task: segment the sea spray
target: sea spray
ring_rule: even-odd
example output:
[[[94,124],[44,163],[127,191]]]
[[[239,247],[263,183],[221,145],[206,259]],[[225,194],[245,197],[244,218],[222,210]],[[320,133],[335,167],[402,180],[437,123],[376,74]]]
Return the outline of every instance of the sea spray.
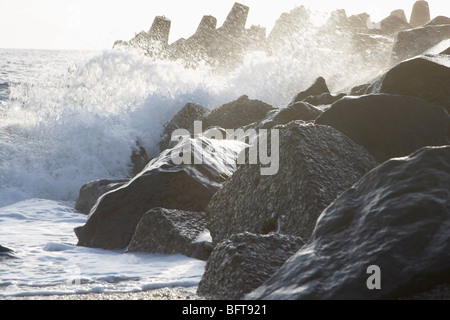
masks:
[[[52,70],[52,60],[56,57],[47,54],[40,57],[49,61],[39,64],[40,70],[33,80],[29,74],[21,84],[11,84],[11,97],[2,108],[0,118],[0,206],[35,197],[56,200],[76,200],[80,186],[89,181],[105,178],[123,178],[130,175],[130,156],[138,144],[145,148],[150,157],[158,154],[158,144],[165,123],[188,102],[193,102],[212,109],[234,100],[244,94],[253,99],[258,99],[277,107],[286,107],[296,94],[307,87],[319,76],[325,77],[332,91],[344,90],[376,76],[383,67],[379,58],[352,52],[350,47],[336,44],[348,35],[340,35],[341,39],[331,36],[315,37],[314,31],[297,35],[296,41],[273,48],[271,52],[259,51],[248,53],[237,68],[219,72],[207,64],[200,64],[194,68],[186,68],[181,61],[153,60],[136,52],[114,49],[91,55],[89,59],[76,63],[67,61],[66,69]],[[8,59],[14,60],[18,56],[9,54]],[[39,60],[39,53],[34,52],[34,58]],[[20,51],[24,55],[28,55],[28,51]]]

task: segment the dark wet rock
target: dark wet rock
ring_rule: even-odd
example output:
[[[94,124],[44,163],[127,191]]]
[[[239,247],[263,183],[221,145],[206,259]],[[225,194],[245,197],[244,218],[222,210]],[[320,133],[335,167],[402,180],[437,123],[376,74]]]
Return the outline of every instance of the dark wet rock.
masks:
[[[285,108],[280,109],[269,116],[267,120],[261,128],[264,129],[272,128],[278,125],[283,125],[295,120],[311,121],[314,120],[323,113],[322,111],[310,104],[306,102],[297,102],[289,105]]]
[[[422,98],[435,105],[445,107],[450,113],[450,61],[444,60],[440,60],[424,56],[403,62],[390,70],[373,86],[375,90],[371,92],[407,95]]]
[[[213,127],[217,126],[226,129],[237,129],[244,126],[264,119],[269,111],[270,111],[274,108],[263,101],[250,99],[245,95],[232,102],[225,104],[218,108],[212,110],[205,118],[203,122],[203,128]]]
[[[212,243],[209,239],[209,231],[207,230],[205,213],[199,212],[192,212],[180,210],[173,210],[161,208],[154,208],[144,214],[139,223],[126,252],[140,252],[164,254],[180,254],[203,260],[207,260],[213,248]]]
[[[358,85],[358,86],[352,88],[350,94],[350,96],[359,96],[364,95],[367,90],[371,85],[371,83],[367,83],[367,84]]]
[[[130,179],[118,180],[98,180],[86,183],[81,188],[79,192],[79,196],[77,200],[75,205],[75,209],[83,213],[88,214],[97,201],[99,197],[106,193],[110,191],[121,187],[127,183]]]
[[[17,258],[15,254],[15,251],[9,248],[5,247],[1,245],[0,246],[0,260],[2,260],[2,258]]]
[[[162,151],[170,147],[171,141],[171,137],[173,132],[178,129],[184,129],[188,130],[192,134],[194,134],[194,121],[201,121],[209,114],[210,110],[199,105],[194,103],[187,103],[164,127],[164,131],[159,146],[160,150]]]
[[[247,231],[258,234],[265,234],[275,231],[279,233],[293,235],[308,239],[314,228],[318,215],[339,195],[359,179],[368,171],[377,165],[376,161],[368,154],[366,150],[333,128],[326,126],[320,126],[299,121],[295,121],[283,126],[274,127],[279,130],[279,171],[273,175],[262,175],[261,171],[262,165],[245,164],[240,166],[234,174],[212,198],[206,210],[209,229],[215,244],[235,234]]]
[[[266,235],[259,235],[248,233],[241,233],[233,236],[217,245],[214,249],[206,266],[205,271],[197,291],[199,295],[211,297],[215,299],[237,300],[258,287],[265,281],[271,277],[283,264],[288,259],[302,247],[304,243],[301,238],[273,233]]]
[[[0,254],[6,253],[10,253],[14,252],[13,250],[8,248],[1,245],[0,246]]]
[[[333,95],[329,93],[322,93],[324,94],[314,96],[310,96],[303,100],[303,101],[308,103],[314,106],[326,105],[330,105],[347,95],[343,93],[337,95]]]
[[[438,285],[450,282],[450,235],[448,231],[450,224],[450,146],[434,148],[425,148],[405,158],[391,160],[371,171],[330,205],[321,215],[311,239],[277,271],[273,277],[246,297],[252,299],[395,299],[409,296],[434,288]],[[381,275],[381,289],[368,290],[367,283],[373,284],[373,272],[367,273],[368,266],[379,266]]]
[[[325,93],[330,94],[330,92],[326,83],[326,80],[322,77],[318,77],[315,81],[313,85],[306,90],[299,93],[296,96],[293,100],[292,103],[302,101],[307,98],[311,96],[319,96]]]
[[[426,24],[431,20],[430,14],[430,10],[429,5],[427,1],[419,0],[420,1],[416,1],[414,5],[411,13],[410,22],[411,26],[415,28]]]
[[[92,209],[85,225],[74,229],[79,241],[77,245],[109,249],[123,249],[128,245],[143,214],[153,208],[159,207],[197,212],[203,212],[213,195],[236,169],[236,158],[245,145],[237,141],[232,143],[228,141],[214,140],[199,137],[195,139],[183,138],[176,147],[166,150],[150,162],[144,170],[122,187],[105,194],[98,200],[96,207]],[[187,162],[194,156],[197,160],[192,164],[183,162],[174,156],[188,155]],[[204,155],[201,164],[195,164],[200,158],[200,154]],[[178,165],[172,161],[173,157],[177,160]]]
[[[334,104],[316,120],[316,124],[332,126],[362,146],[379,162],[383,162],[391,158],[405,156],[425,146],[436,146],[448,144],[446,136],[449,119],[449,115],[443,108],[433,105],[422,99],[407,96],[380,94],[378,95],[368,95],[360,97],[354,97],[344,98]]]
[[[392,50],[391,64],[395,65],[405,60],[422,54],[442,41],[450,38],[450,25],[428,25],[421,27],[403,31],[398,33]]]

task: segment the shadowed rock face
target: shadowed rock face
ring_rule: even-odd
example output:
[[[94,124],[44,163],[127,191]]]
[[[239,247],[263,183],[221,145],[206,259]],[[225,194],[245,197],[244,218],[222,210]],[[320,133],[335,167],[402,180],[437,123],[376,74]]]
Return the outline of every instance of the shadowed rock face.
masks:
[[[386,73],[374,87],[379,89],[374,91],[378,93],[399,94],[421,98],[433,104],[446,108],[447,111],[450,112],[450,91],[447,89],[450,88],[450,60],[440,60],[436,58],[423,56],[406,61],[396,66]]]
[[[374,169],[332,203],[321,215],[313,235],[307,244],[283,265],[270,280],[246,297],[252,299],[395,299],[422,292],[450,281],[450,204],[450,146],[434,148],[425,148],[405,158],[393,159]],[[367,283],[370,276],[367,272],[368,266],[377,265],[381,271],[381,290],[368,290]]]
[[[245,295],[258,287],[281,267],[285,261],[301,248],[304,243],[301,238],[273,233],[266,235],[259,235],[248,233],[241,233],[233,236],[229,239],[222,242],[215,247],[205,268],[205,272],[199,285],[197,293],[200,295],[212,297],[216,299],[229,299],[231,300],[240,299]]]
[[[282,126],[275,127],[279,132],[279,171],[274,175],[261,175],[261,165],[243,164],[213,197],[206,210],[209,229],[214,242],[217,243],[237,233],[248,232],[262,234],[273,232],[298,236],[307,240],[313,231],[317,218],[324,208],[368,171],[377,165],[376,161],[361,147],[333,128],[326,126],[319,126],[298,121],[294,121]]]
[[[236,160],[239,153],[246,145],[237,141],[233,142],[207,139],[201,137],[194,139],[184,139],[172,149],[167,149],[158,157],[152,160],[142,172],[122,187],[104,194],[92,209],[85,225],[74,230],[79,240],[77,245],[110,249],[123,249],[128,245],[143,214],[153,208],[159,207],[197,212],[202,212],[215,192],[220,188],[222,184],[236,169]],[[203,152],[203,159],[201,164],[184,164],[174,164],[172,152],[177,155],[190,150],[191,154],[198,156]]]
[[[425,146],[438,146],[448,144],[447,133],[449,121],[449,115],[443,108],[433,105],[424,100],[407,96],[382,94],[357,97],[344,98],[334,104],[316,120],[316,124],[330,125],[349,137],[362,146],[380,163],[394,157],[405,156]]]
[[[197,212],[191,212],[180,210],[173,210],[161,208],[154,208],[144,214],[138,225],[126,252],[140,252],[164,254],[180,254],[203,260],[207,260],[212,250],[212,243],[206,239],[200,239],[203,234],[209,235],[206,225],[205,213]]]
[[[126,184],[130,180],[95,180],[87,183],[83,185],[79,192],[79,196],[75,205],[75,209],[83,213],[88,214],[97,201],[99,197],[106,193],[110,191],[118,188]]]

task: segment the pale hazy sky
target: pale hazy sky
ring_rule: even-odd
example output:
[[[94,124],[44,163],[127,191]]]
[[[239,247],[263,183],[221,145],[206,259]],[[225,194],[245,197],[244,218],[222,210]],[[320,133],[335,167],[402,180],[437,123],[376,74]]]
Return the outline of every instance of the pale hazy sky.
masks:
[[[236,0],[129,0],[125,1],[111,0],[0,0],[0,48],[72,49],[83,49],[94,50],[111,48],[115,40],[128,40],[142,30],[148,31],[156,15],[164,15],[172,21],[170,42],[174,41],[181,37],[187,38],[194,33],[203,15],[212,15],[216,17],[220,26]],[[313,10],[328,11],[336,9],[345,9],[348,15],[364,12],[371,14],[372,21],[377,22],[396,9],[404,9],[409,19],[414,0],[271,0],[243,0],[238,2],[248,5],[250,9],[248,27],[252,24],[261,25],[267,28],[268,34],[282,12],[286,12],[301,4]],[[439,15],[450,16],[450,0],[429,0],[432,18]]]

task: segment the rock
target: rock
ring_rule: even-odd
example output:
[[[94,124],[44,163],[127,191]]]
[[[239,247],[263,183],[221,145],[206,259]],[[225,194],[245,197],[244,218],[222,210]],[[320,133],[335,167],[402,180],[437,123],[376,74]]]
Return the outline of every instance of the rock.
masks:
[[[298,121],[294,121],[282,126],[275,127],[279,132],[279,171],[274,175],[261,175],[260,165],[241,164],[234,174],[212,198],[206,210],[209,229],[214,243],[218,243],[234,234],[245,232],[265,234],[275,231],[282,234],[288,234],[308,239],[313,230],[318,216],[336,197],[359,179],[368,171],[378,164],[364,149],[336,130],[327,126],[319,126]]]
[[[390,16],[384,19],[380,22],[381,29],[383,33],[388,34],[395,34],[401,31],[406,30],[411,28],[411,25],[406,22],[400,17],[396,15],[390,15]]]
[[[437,17],[430,21],[427,25],[446,25],[450,24],[450,18],[445,16],[437,16]]]
[[[201,121],[209,114],[210,110],[199,105],[194,103],[187,103],[164,127],[164,131],[159,146],[160,150],[162,151],[170,147],[171,137],[173,132],[178,129],[186,129],[193,134],[194,122],[197,121]]]
[[[371,85],[371,83],[367,83],[367,84],[358,85],[358,86],[352,88],[350,94],[350,96],[359,96],[364,95],[367,90]]]
[[[203,212],[213,195],[236,169],[236,160],[238,155],[246,145],[238,141],[213,140],[202,137],[194,139],[185,136],[174,148],[165,150],[156,158],[152,160],[142,172],[120,188],[104,194],[97,202],[96,207],[92,209],[85,225],[75,229],[79,246],[94,247],[108,249],[123,249],[128,245],[143,214],[153,208],[158,207],[198,212]],[[187,161],[182,161],[181,154],[188,155]],[[190,163],[193,155],[196,159],[194,163]]]
[[[392,50],[391,65],[395,65],[407,59],[415,57],[424,53],[429,49],[435,46],[444,40],[449,39],[450,37],[450,25],[428,25],[422,27],[403,31],[398,33]]]
[[[283,264],[288,259],[302,247],[304,243],[301,239],[297,237],[273,233],[266,235],[257,235],[249,233],[241,233],[233,236],[229,239],[222,242],[215,247],[206,266],[204,275],[198,286],[197,294],[223,300],[237,300],[258,287],[265,281],[271,277]]]
[[[131,160],[132,165],[131,170],[131,177],[135,176],[143,170],[150,160],[147,154],[145,149],[137,143],[137,149],[132,151]]]
[[[348,22],[351,27],[357,30],[360,29],[364,30],[367,29],[370,24],[370,15],[366,13],[362,13],[355,15],[350,15],[352,16],[348,17]]]
[[[404,10],[400,9],[398,9],[393,11],[392,11],[390,15],[392,16],[396,16],[396,17],[400,18],[401,21],[405,23],[408,23],[408,21]]]
[[[310,104],[306,102],[297,102],[289,105],[285,108],[278,110],[272,114],[263,122],[262,129],[267,129],[275,127],[277,125],[283,125],[295,120],[311,121],[314,120],[323,113],[322,111]]]
[[[259,100],[252,100],[247,96],[244,95],[232,102],[225,104],[218,108],[212,110],[206,117],[203,122],[203,128],[213,127],[216,126],[227,129],[237,129],[244,126],[264,119],[269,111],[273,110],[273,107]]]
[[[301,120],[306,122],[313,121],[324,112],[307,102],[297,102],[289,104],[286,108],[275,109],[267,113],[266,118],[261,121],[253,123],[246,126],[240,128],[245,131],[251,129],[259,130],[262,129],[271,129],[278,125],[283,125],[295,120]]]
[[[424,56],[403,62],[390,70],[372,87],[376,88],[370,92],[378,93],[382,93],[406,95],[412,96],[424,99],[433,104],[444,107],[450,112],[450,93],[448,89],[450,86],[450,61],[436,59],[432,57]]]
[[[162,208],[154,208],[144,214],[139,223],[126,252],[141,252],[163,254],[181,254],[186,256],[203,260],[207,260],[213,248],[211,241],[208,241],[209,231],[207,231],[205,213],[166,209]]]
[[[322,94],[326,93],[330,94],[330,92],[326,83],[326,80],[322,77],[318,77],[320,78],[317,78],[313,85],[306,90],[299,93],[296,96],[293,100],[292,103],[302,101],[307,98],[311,96],[319,96]]]
[[[314,96],[310,96],[303,100],[303,101],[308,103],[314,106],[326,105],[330,105],[347,95],[343,93],[337,95],[333,95],[329,93],[322,93],[324,94]]]
[[[448,144],[446,136],[449,119],[449,115],[443,108],[430,104],[424,100],[413,97],[383,94],[358,97],[350,97],[344,98],[334,104],[316,120],[316,124],[332,126],[362,146],[379,162],[383,162],[391,158],[405,156],[425,146],[436,146]]]
[[[413,28],[418,27],[426,24],[431,20],[430,13],[429,5],[427,1],[419,0],[420,1],[416,1],[413,7],[410,19],[410,23]]]
[[[116,189],[121,187],[127,183],[129,179],[123,180],[98,180],[86,183],[81,187],[78,198],[75,205],[75,209],[83,213],[88,214],[97,201],[99,197],[108,192]]]
[[[17,258],[15,254],[14,250],[11,249],[0,245],[0,261],[3,258]]]
[[[440,53],[441,54],[446,55],[450,55],[450,47]]]
[[[321,215],[311,239],[266,282],[247,296],[248,299],[324,299],[397,299],[426,291],[440,284],[450,283],[450,235],[447,227],[450,223],[450,146],[434,148],[425,148],[405,158],[390,160],[370,172],[333,202]],[[369,290],[367,284],[373,285],[376,271],[368,272],[369,266],[378,266],[381,273],[381,289]]]

